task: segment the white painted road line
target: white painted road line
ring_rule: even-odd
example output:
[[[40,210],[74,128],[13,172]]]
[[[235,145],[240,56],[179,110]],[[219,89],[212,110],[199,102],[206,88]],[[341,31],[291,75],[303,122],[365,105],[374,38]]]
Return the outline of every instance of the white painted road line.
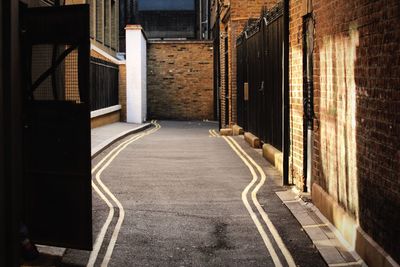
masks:
[[[252,200],[263,219],[281,251],[290,267],[295,267],[296,265],[291,254],[288,250],[283,241],[269,217],[261,206],[257,198],[257,194],[260,188],[264,185],[266,178],[265,172],[263,170],[240,146],[232,137],[228,137],[236,146],[239,150],[257,169],[261,176],[260,182],[257,185],[252,192]]]
[[[216,137],[220,137],[219,133],[215,130],[212,130],[212,131]]]
[[[100,175],[99,176],[100,170],[96,175],[96,179],[100,185],[107,194],[117,205],[119,209],[119,217],[111,238],[101,265],[103,267],[107,267],[112,255],[122,224],[124,220],[125,215],[125,211],[121,203],[109,189],[101,180]],[[117,151],[103,167],[103,170],[107,168],[111,163],[120,153],[122,151],[129,145],[133,142],[139,139],[130,141]],[[144,136],[153,133],[162,127],[155,122],[156,128],[148,132],[140,137],[140,138]]]
[[[87,266],[90,267],[94,266],[96,260],[100,249],[104,239],[105,235],[114,215],[114,209],[112,204],[100,190],[94,183],[92,180],[92,186],[95,190],[96,192],[107,205],[109,208],[109,213],[107,217],[106,221],[103,225],[99,234],[97,237],[88,261]]]
[[[96,260],[99,252],[104,240],[105,236],[113,217],[114,213],[114,208],[112,204],[108,199],[92,181],[92,185],[96,192],[107,205],[109,208],[109,213],[107,218],[101,229],[101,230],[96,240],[91,253],[89,259],[87,266],[90,267],[94,266]],[[125,141],[119,145],[111,151],[92,169],[92,174],[116,151],[129,142],[137,140],[145,134],[142,133],[131,138]]]
[[[103,171],[107,168],[119,153],[123,150],[130,144],[147,135],[151,134],[155,132],[161,128],[161,126],[153,120],[151,123],[157,126],[151,130],[141,134],[136,135],[120,144],[106,155],[92,170],[92,174],[108,159],[109,159],[97,173],[96,176],[96,180],[100,186],[106,193],[116,204],[120,211],[119,213],[119,217],[109,244],[107,248],[106,254],[101,265],[102,266],[108,266],[119,232],[123,222],[125,213],[122,204],[118,200],[104,184],[101,180],[101,175]],[[91,252],[87,266],[90,267],[94,266],[98,256],[98,254],[102,245],[107,231],[114,215],[114,208],[110,201],[100,190],[92,181],[92,185],[96,192],[105,202],[109,208],[109,214],[106,221],[103,225],[98,237],[97,238],[92,252]]]
[[[259,232],[274,263],[277,267],[283,266],[271,242],[259,220],[257,216],[251,207],[248,201],[247,196],[249,189],[255,184],[258,179],[258,177],[254,169],[251,165],[242,155],[233,144],[227,137],[223,136],[224,139],[228,144],[234,151],[242,160],[248,168],[253,176],[252,180],[242,192],[242,200],[251,217]]]

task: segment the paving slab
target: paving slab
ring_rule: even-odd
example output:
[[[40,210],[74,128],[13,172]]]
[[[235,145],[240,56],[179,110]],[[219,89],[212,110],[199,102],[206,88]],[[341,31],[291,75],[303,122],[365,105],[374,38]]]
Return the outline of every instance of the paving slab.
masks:
[[[276,192],[277,195],[281,200],[289,209],[298,221],[313,243],[318,250],[328,266],[367,266],[361,259],[360,256],[345,243],[339,233],[335,231],[334,227],[319,211],[311,202],[306,202],[301,199],[297,193],[290,189],[285,191]]]
[[[119,122],[115,123],[92,129],[91,132],[91,139],[92,157],[96,156],[103,150],[109,146],[113,143],[130,134],[144,130],[150,127],[152,125],[149,123],[138,124],[130,123]]]

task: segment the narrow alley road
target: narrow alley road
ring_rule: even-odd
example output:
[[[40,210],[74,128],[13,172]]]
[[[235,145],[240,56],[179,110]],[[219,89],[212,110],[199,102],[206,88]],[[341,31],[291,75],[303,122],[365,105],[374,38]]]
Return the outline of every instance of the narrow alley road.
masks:
[[[250,148],[241,137],[229,138],[220,137],[210,130],[217,127],[215,123],[201,122],[163,122],[145,131],[129,136],[115,144],[96,157],[93,162],[93,215],[95,247],[93,253],[71,250],[67,251],[63,259],[64,266],[247,266],[325,266],[324,262],[298,223],[274,193],[283,189],[278,185],[280,178],[276,171],[269,167],[258,152]],[[265,184],[261,186],[262,172],[266,174]],[[262,166],[262,170],[257,169],[257,165]],[[258,191],[257,198],[253,192]]]

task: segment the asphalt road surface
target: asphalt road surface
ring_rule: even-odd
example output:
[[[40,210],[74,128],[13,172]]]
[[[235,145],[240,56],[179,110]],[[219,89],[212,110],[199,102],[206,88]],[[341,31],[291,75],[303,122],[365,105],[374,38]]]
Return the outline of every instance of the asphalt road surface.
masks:
[[[93,160],[93,179],[94,183],[93,198],[93,214],[95,249],[93,253],[68,249],[62,261],[62,266],[291,266],[326,266],[319,254],[296,220],[274,193],[285,189],[279,186],[281,177],[261,156],[259,151],[250,148],[241,137],[229,138],[217,137],[209,129],[217,129],[217,124],[206,122],[183,122],[163,121],[146,131],[126,138],[115,144],[102,153]],[[260,186],[256,195],[251,195],[263,177],[257,167],[258,164],[266,175],[265,183]],[[245,153],[252,159],[252,163]]]

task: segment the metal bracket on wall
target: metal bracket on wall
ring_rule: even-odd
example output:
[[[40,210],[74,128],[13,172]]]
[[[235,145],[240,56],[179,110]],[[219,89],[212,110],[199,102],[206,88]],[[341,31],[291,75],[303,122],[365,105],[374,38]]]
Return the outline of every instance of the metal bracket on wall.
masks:
[[[245,82],[244,85],[244,100],[247,101],[249,100],[249,86],[248,82]]]

